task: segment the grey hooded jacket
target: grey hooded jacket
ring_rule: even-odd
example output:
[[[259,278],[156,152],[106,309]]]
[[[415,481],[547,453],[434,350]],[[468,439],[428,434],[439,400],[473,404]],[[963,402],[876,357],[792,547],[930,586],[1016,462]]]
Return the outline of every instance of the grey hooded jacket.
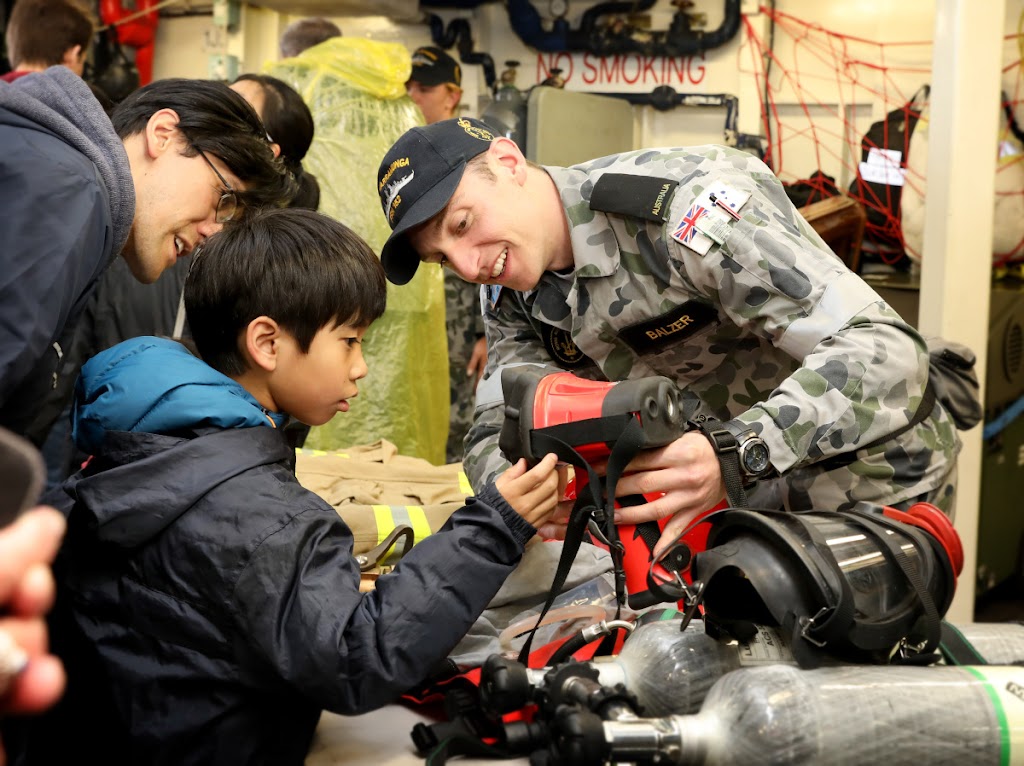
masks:
[[[84,81],[65,67],[52,67],[44,72],[23,76],[11,84],[0,82],[0,202],[4,223],[0,227],[0,425],[20,433],[27,433],[41,395],[54,384],[62,353],[60,346],[69,344],[72,327],[101,275],[126,242],[134,215],[134,191],[127,155],[105,112]]]

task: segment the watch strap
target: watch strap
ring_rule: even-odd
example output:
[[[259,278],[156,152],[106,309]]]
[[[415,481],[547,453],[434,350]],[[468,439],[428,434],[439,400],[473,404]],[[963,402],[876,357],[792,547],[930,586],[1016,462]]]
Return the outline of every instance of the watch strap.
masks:
[[[691,426],[700,431],[709,441],[717,454],[730,508],[747,508],[747,501],[739,456],[739,443],[736,437],[722,422],[703,416],[699,416],[690,421]]]

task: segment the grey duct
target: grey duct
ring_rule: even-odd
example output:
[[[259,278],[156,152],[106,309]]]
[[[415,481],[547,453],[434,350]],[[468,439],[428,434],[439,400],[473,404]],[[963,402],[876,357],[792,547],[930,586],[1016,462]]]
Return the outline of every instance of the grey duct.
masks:
[[[724,144],[756,154],[759,158],[764,159],[764,146],[760,136],[738,132],[738,98],[734,95],[726,93],[716,94],[678,93],[670,85],[660,85],[648,93],[602,93],[600,95],[624,99],[635,105],[649,105],[659,111],[667,111],[678,106],[695,107],[725,107]]]

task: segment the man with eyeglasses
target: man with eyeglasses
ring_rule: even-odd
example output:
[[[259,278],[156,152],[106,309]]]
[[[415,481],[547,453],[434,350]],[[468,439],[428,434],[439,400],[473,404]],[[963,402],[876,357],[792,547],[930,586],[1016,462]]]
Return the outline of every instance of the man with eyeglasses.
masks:
[[[227,222],[243,214],[246,208],[286,201],[294,190],[290,175],[273,155],[263,124],[246,101],[221,82],[175,79],[157,81],[128,96],[108,118],[83,81],[61,66],[0,85],[0,198],[5,220],[0,229],[0,425],[40,442],[50,424],[38,422],[36,407],[48,389],[59,387],[66,364],[62,363],[77,321],[102,274],[120,254],[135,280],[149,284]]]

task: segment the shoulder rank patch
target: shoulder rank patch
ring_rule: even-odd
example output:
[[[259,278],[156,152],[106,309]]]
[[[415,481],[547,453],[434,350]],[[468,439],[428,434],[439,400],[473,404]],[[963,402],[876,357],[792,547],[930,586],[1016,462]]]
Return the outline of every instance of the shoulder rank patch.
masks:
[[[564,368],[573,368],[581,366],[586,363],[587,358],[572,339],[570,332],[558,327],[545,325],[541,333],[543,342],[549,354],[556,363]]]
[[[684,341],[717,320],[717,311],[709,304],[694,300],[686,302],[655,318],[623,329],[619,334],[620,338],[638,354],[646,353]]]
[[[605,173],[598,180],[594,186],[589,205],[590,209],[595,211],[633,216],[663,224],[667,219],[671,196],[678,184],[672,180],[663,178],[617,173]]]

